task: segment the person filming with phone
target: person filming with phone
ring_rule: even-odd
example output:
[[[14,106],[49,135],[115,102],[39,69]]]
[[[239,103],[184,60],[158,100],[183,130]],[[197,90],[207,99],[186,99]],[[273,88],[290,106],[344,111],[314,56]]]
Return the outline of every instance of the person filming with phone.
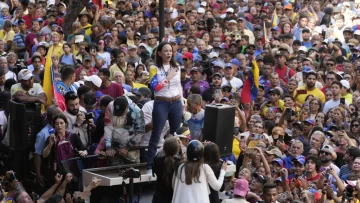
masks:
[[[333,97],[332,99],[328,101],[324,104],[323,113],[326,114],[330,109],[338,107],[340,105],[344,107],[349,105],[345,98],[341,98],[341,90],[343,89],[343,85],[342,83],[338,81],[334,81],[333,83],[332,81],[332,91]]]

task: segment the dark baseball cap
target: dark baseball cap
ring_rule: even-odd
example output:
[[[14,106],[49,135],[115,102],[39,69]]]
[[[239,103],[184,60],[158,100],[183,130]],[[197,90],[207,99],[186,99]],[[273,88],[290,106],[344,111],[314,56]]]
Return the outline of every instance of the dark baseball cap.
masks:
[[[133,93],[136,95],[140,96],[144,96],[146,98],[150,98],[152,94],[151,90],[149,88],[145,87],[142,87],[138,89]]]
[[[124,113],[129,104],[128,105],[128,101],[126,97],[125,96],[121,96],[117,98],[116,98],[113,104],[114,109],[113,111],[113,115],[116,116],[122,116]]]
[[[85,105],[92,105],[96,104],[97,100],[96,97],[96,93],[94,92],[89,92],[85,94],[84,95],[84,101]]]

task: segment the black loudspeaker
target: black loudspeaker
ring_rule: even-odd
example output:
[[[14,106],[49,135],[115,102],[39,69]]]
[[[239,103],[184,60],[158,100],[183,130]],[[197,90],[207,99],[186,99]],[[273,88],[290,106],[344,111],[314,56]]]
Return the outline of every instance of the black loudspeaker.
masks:
[[[232,147],[234,131],[235,107],[230,105],[224,104],[211,104],[206,106],[205,110],[204,125],[204,131],[203,140],[211,141],[217,144],[220,150],[220,156],[228,156],[232,154]]]
[[[10,146],[14,150],[28,150],[33,151],[37,133],[40,132],[42,126],[41,119],[41,105],[38,103],[20,103],[12,101],[10,103],[10,130]]]

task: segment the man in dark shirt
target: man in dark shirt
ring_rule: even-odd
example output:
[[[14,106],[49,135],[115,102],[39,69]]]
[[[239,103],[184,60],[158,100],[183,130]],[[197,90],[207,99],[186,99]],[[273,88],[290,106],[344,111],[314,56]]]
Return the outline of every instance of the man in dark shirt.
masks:
[[[214,93],[217,88],[220,90],[221,89],[222,79],[222,78],[221,74],[217,73],[214,73],[212,76],[212,80],[211,87],[205,90],[202,96],[204,102],[206,103],[210,103],[214,101],[215,100],[215,96]]]
[[[109,78],[110,78],[110,73],[109,69],[102,68],[101,70],[100,68],[98,75],[102,81],[102,83],[100,89],[99,89],[103,94],[108,95],[114,98],[116,98],[123,95],[124,94],[124,90],[121,84],[111,82]]]
[[[181,69],[181,83],[183,90],[185,85],[185,84],[189,82],[190,80],[189,76],[188,78],[187,76],[187,72],[185,68],[183,66]]]

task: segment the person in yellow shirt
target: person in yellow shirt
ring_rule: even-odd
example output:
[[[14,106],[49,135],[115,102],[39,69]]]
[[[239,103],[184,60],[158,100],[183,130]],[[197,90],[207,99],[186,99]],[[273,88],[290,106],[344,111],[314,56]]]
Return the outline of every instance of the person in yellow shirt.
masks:
[[[351,92],[350,85],[349,81],[345,80],[341,80],[340,82],[342,83],[341,96],[341,98],[345,98],[345,100],[349,103],[347,104],[352,104],[352,96]]]
[[[48,51],[49,50],[48,54],[52,55],[50,56],[54,56],[54,55],[58,57],[59,59],[64,53],[63,49],[63,45],[64,44],[60,43],[60,38],[61,38],[59,34],[60,33],[54,32],[52,32],[51,35],[51,41],[54,43],[49,47]]]
[[[10,20],[6,20],[5,19],[3,28],[4,30],[4,36],[3,40],[5,44],[5,50],[6,52],[10,52],[13,51],[13,42],[15,34],[15,33],[12,28],[12,22]]]
[[[306,85],[303,86],[298,88],[294,91],[294,97],[300,106],[304,104],[306,99],[308,95],[312,95],[320,99],[322,103],[325,103],[325,96],[323,92],[315,86],[317,75],[314,71],[312,71],[306,74]]]
[[[81,25],[84,30],[85,30],[85,34],[89,36],[92,34],[92,30],[91,29],[92,25],[88,22],[92,19],[92,17],[89,12],[85,11],[84,11],[80,13],[78,17],[80,20]]]
[[[127,70],[125,73],[125,82],[126,84],[131,86],[132,88],[132,92],[134,92],[138,89],[142,87],[146,87],[148,86],[139,83],[135,83],[135,79],[134,78],[135,74],[134,71],[130,70]]]
[[[120,71],[125,74],[125,73],[127,69],[127,63],[125,61],[125,53],[122,51],[116,51],[118,52],[114,52],[113,56],[115,57],[116,63],[111,66],[110,65],[109,71],[110,69],[110,80],[113,81],[115,80],[114,75],[114,74],[116,71]]]
[[[269,91],[270,99],[270,101],[265,104],[262,109],[262,115],[264,116],[266,115],[269,108],[275,108],[279,110],[280,111],[284,111],[285,106],[284,105],[284,101],[280,99],[281,95],[280,90],[276,88],[274,88]]]

